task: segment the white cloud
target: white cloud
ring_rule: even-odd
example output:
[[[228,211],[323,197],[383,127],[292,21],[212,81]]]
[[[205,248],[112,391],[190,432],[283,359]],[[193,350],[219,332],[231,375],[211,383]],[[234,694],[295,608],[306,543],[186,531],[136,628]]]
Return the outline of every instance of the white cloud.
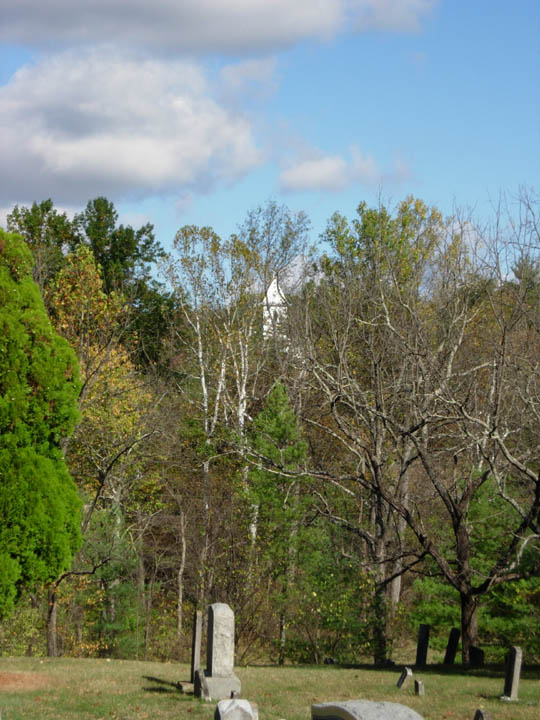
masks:
[[[124,197],[205,190],[218,182],[233,182],[259,163],[260,159],[248,121],[223,108],[210,97],[204,73],[192,62],[137,61],[94,51],[79,55],[66,53],[18,71],[7,86],[0,87],[0,153],[3,159],[3,174],[11,180],[0,194],[0,204],[52,196],[60,203],[78,203],[97,193]]]
[[[267,100],[277,87],[276,64],[268,53],[308,39],[328,39],[343,33],[375,28],[412,31],[439,0],[217,0],[46,0],[2,0],[0,40],[46,51],[34,66],[22,67],[0,91],[0,150],[6,182],[0,189],[0,204],[31,201],[51,196],[58,203],[75,206],[100,193],[117,199],[172,194],[181,202],[220,183],[232,183],[264,161],[251,129],[257,115],[249,118],[252,101]],[[380,174],[373,159],[352,148],[348,158],[317,153],[305,155],[281,173],[282,188],[289,190],[318,189],[336,191],[356,182],[372,183]],[[200,65],[186,59],[199,53],[232,53],[241,60],[225,66],[216,75],[219,85],[211,88]]]
[[[352,27],[358,31],[375,29],[389,31],[412,32],[419,30],[422,17],[432,11],[440,0],[350,0],[346,3],[348,16]]]
[[[111,43],[116,47],[135,46],[170,55],[188,52],[260,52],[288,46],[307,38],[326,39],[345,31],[373,29],[408,31],[417,30],[421,18],[432,9],[438,0],[293,0],[161,0],[84,0],[3,0],[0,39],[43,48],[52,48]]]
[[[262,58],[260,59],[251,59],[236,63],[227,65],[222,68],[219,75],[219,85],[220,95],[226,102],[234,102],[240,100],[244,100],[246,95],[249,95],[250,99],[265,100],[273,94],[278,88],[276,77],[276,58]]]
[[[341,191],[348,183],[348,166],[342,157],[333,155],[304,160],[286,169],[281,173],[280,182],[283,190],[295,192],[306,191]]]
[[[380,181],[381,174],[377,167],[375,160],[369,155],[363,155],[356,146],[351,146],[350,151],[350,158],[345,158],[340,155],[324,155],[317,151],[312,150],[309,157],[304,157],[282,171],[280,178],[281,190],[292,192],[315,191],[338,192],[354,184],[373,185]]]
[[[351,160],[349,166],[349,175],[351,183],[357,183],[367,185],[372,185],[380,182],[380,172],[374,159],[371,155],[363,154],[354,144],[350,149]]]

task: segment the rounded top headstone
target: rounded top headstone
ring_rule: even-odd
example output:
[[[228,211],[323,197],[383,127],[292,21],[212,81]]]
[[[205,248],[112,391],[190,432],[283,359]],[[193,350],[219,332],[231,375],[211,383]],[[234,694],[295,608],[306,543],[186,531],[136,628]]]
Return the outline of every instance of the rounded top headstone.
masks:
[[[340,720],[424,720],[419,714],[410,708],[399,703],[385,702],[378,702],[363,700],[352,700],[348,701],[329,703],[324,703],[312,705],[312,720],[326,720],[326,718],[334,720],[337,718]]]

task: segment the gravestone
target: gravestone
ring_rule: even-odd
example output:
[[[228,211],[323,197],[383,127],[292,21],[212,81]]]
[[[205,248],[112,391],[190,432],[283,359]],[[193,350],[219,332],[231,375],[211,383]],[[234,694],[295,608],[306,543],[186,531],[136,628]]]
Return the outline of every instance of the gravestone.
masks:
[[[478,709],[475,714],[473,720],[490,720],[490,717],[487,712],[481,709]]]
[[[455,660],[456,655],[460,637],[460,632],[459,628],[453,627],[450,632],[445,654],[444,661],[443,661],[445,665],[453,665]]]
[[[256,704],[251,703],[247,700],[234,698],[227,700],[222,700],[217,703],[214,720],[258,720],[258,708]]]
[[[348,701],[316,704],[311,706],[312,720],[423,720],[422,716],[410,708],[399,703],[385,702],[376,702],[364,700],[352,700]]]
[[[501,699],[505,700],[514,701],[518,699],[518,692],[521,668],[522,660],[522,652],[521,648],[513,645],[507,655],[506,662],[506,672],[504,688],[504,693]]]
[[[412,671],[409,667],[405,667],[402,672],[397,682],[397,688],[403,689],[406,687],[413,675]]]
[[[428,624],[421,624],[419,627],[417,649],[416,660],[415,665],[418,667],[425,667],[427,663],[427,657],[429,641],[430,625]]]
[[[476,646],[471,646],[469,650],[469,663],[471,667],[478,668],[482,668],[484,665],[484,651]]]
[[[195,672],[194,685],[194,694],[207,700],[216,700],[231,699],[231,693],[240,693],[241,689],[240,681],[234,673],[234,613],[228,605],[223,603],[216,603],[209,606],[208,611],[207,636],[207,665],[205,670],[200,669]]]
[[[424,685],[423,681],[417,680],[415,680],[415,694],[419,696],[423,696],[425,694]]]
[[[194,683],[195,679],[195,672],[199,670],[201,666],[200,663],[201,641],[202,635],[202,612],[198,610],[194,612],[193,627],[192,648],[191,671],[191,682]]]

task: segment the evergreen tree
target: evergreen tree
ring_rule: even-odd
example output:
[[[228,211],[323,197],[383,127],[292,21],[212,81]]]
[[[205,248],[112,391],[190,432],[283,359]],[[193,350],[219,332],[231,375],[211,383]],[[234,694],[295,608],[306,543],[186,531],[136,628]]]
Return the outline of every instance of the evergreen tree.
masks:
[[[80,385],[77,359],[67,342],[55,333],[48,319],[38,286],[32,279],[32,255],[20,237],[0,230],[0,615],[6,615],[12,608],[17,595],[24,585],[51,580],[70,567],[72,558],[80,543],[80,505],[76,489],[67,470],[62,453],[62,442],[72,430],[77,419],[77,399]]]
[[[250,473],[251,506],[256,508],[259,516],[258,533],[259,552],[263,566],[268,569],[277,589],[275,604],[279,612],[280,623],[278,644],[279,652],[279,663],[283,664],[285,656],[286,631],[290,590],[295,576],[302,521],[305,510],[300,492],[299,480],[287,475],[298,471],[306,458],[307,444],[300,437],[297,419],[288,397],[286,388],[278,381],[272,389],[267,399],[266,407],[262,409],[253,422],[251,441],[252,451],[261,465]]]

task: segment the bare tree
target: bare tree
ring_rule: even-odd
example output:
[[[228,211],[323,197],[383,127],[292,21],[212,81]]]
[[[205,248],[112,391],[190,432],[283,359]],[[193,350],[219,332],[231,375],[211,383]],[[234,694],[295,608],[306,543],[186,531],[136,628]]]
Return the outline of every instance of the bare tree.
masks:
[[[432,557],[446,581],[460,594],[462,613],[463,661],[469,663],[470,647],[477,642],[477,600],[497,584],[521,576],[520,559],[537,542],[539,505],[538,460],[540,446],[532,429],[537,419],[537,383],[538,325],[530,320],[534,305],[526,302],[521,286],[506,282],[509,244],[502,246],[498,236],[489,242],[467,223],[443,222],[438,213],[411,199],[402,204],[393,218],[383,206],[372,211],[361,205],[358,220],[350,227],[342,217],[334,217],[328,234],[336,253],[325,279],[315,291],[319,309],[305,317],[302,358],[309,366],[311,385],[325,398],[320,418],[306,417],[307,423],[330,436],[341,449],[338,462],[322,458],[317,476],[349,498],[356,515],[339,516],[322,496],[322,512],[362,537],[380,589],[389,586],[409,567],[427,555]],[[473,507],[487,487],[509,506],[500,550],[480,570],[473,553],[480,528],[469,521]],[[384,660],[384,637],[375,641],[375,659]],[[518,257],[523,240],[514,236],[513,255]],[[539,246],[529,230],[526,247]],[[369,519],[358,514],[358,507],[369,507]]]

